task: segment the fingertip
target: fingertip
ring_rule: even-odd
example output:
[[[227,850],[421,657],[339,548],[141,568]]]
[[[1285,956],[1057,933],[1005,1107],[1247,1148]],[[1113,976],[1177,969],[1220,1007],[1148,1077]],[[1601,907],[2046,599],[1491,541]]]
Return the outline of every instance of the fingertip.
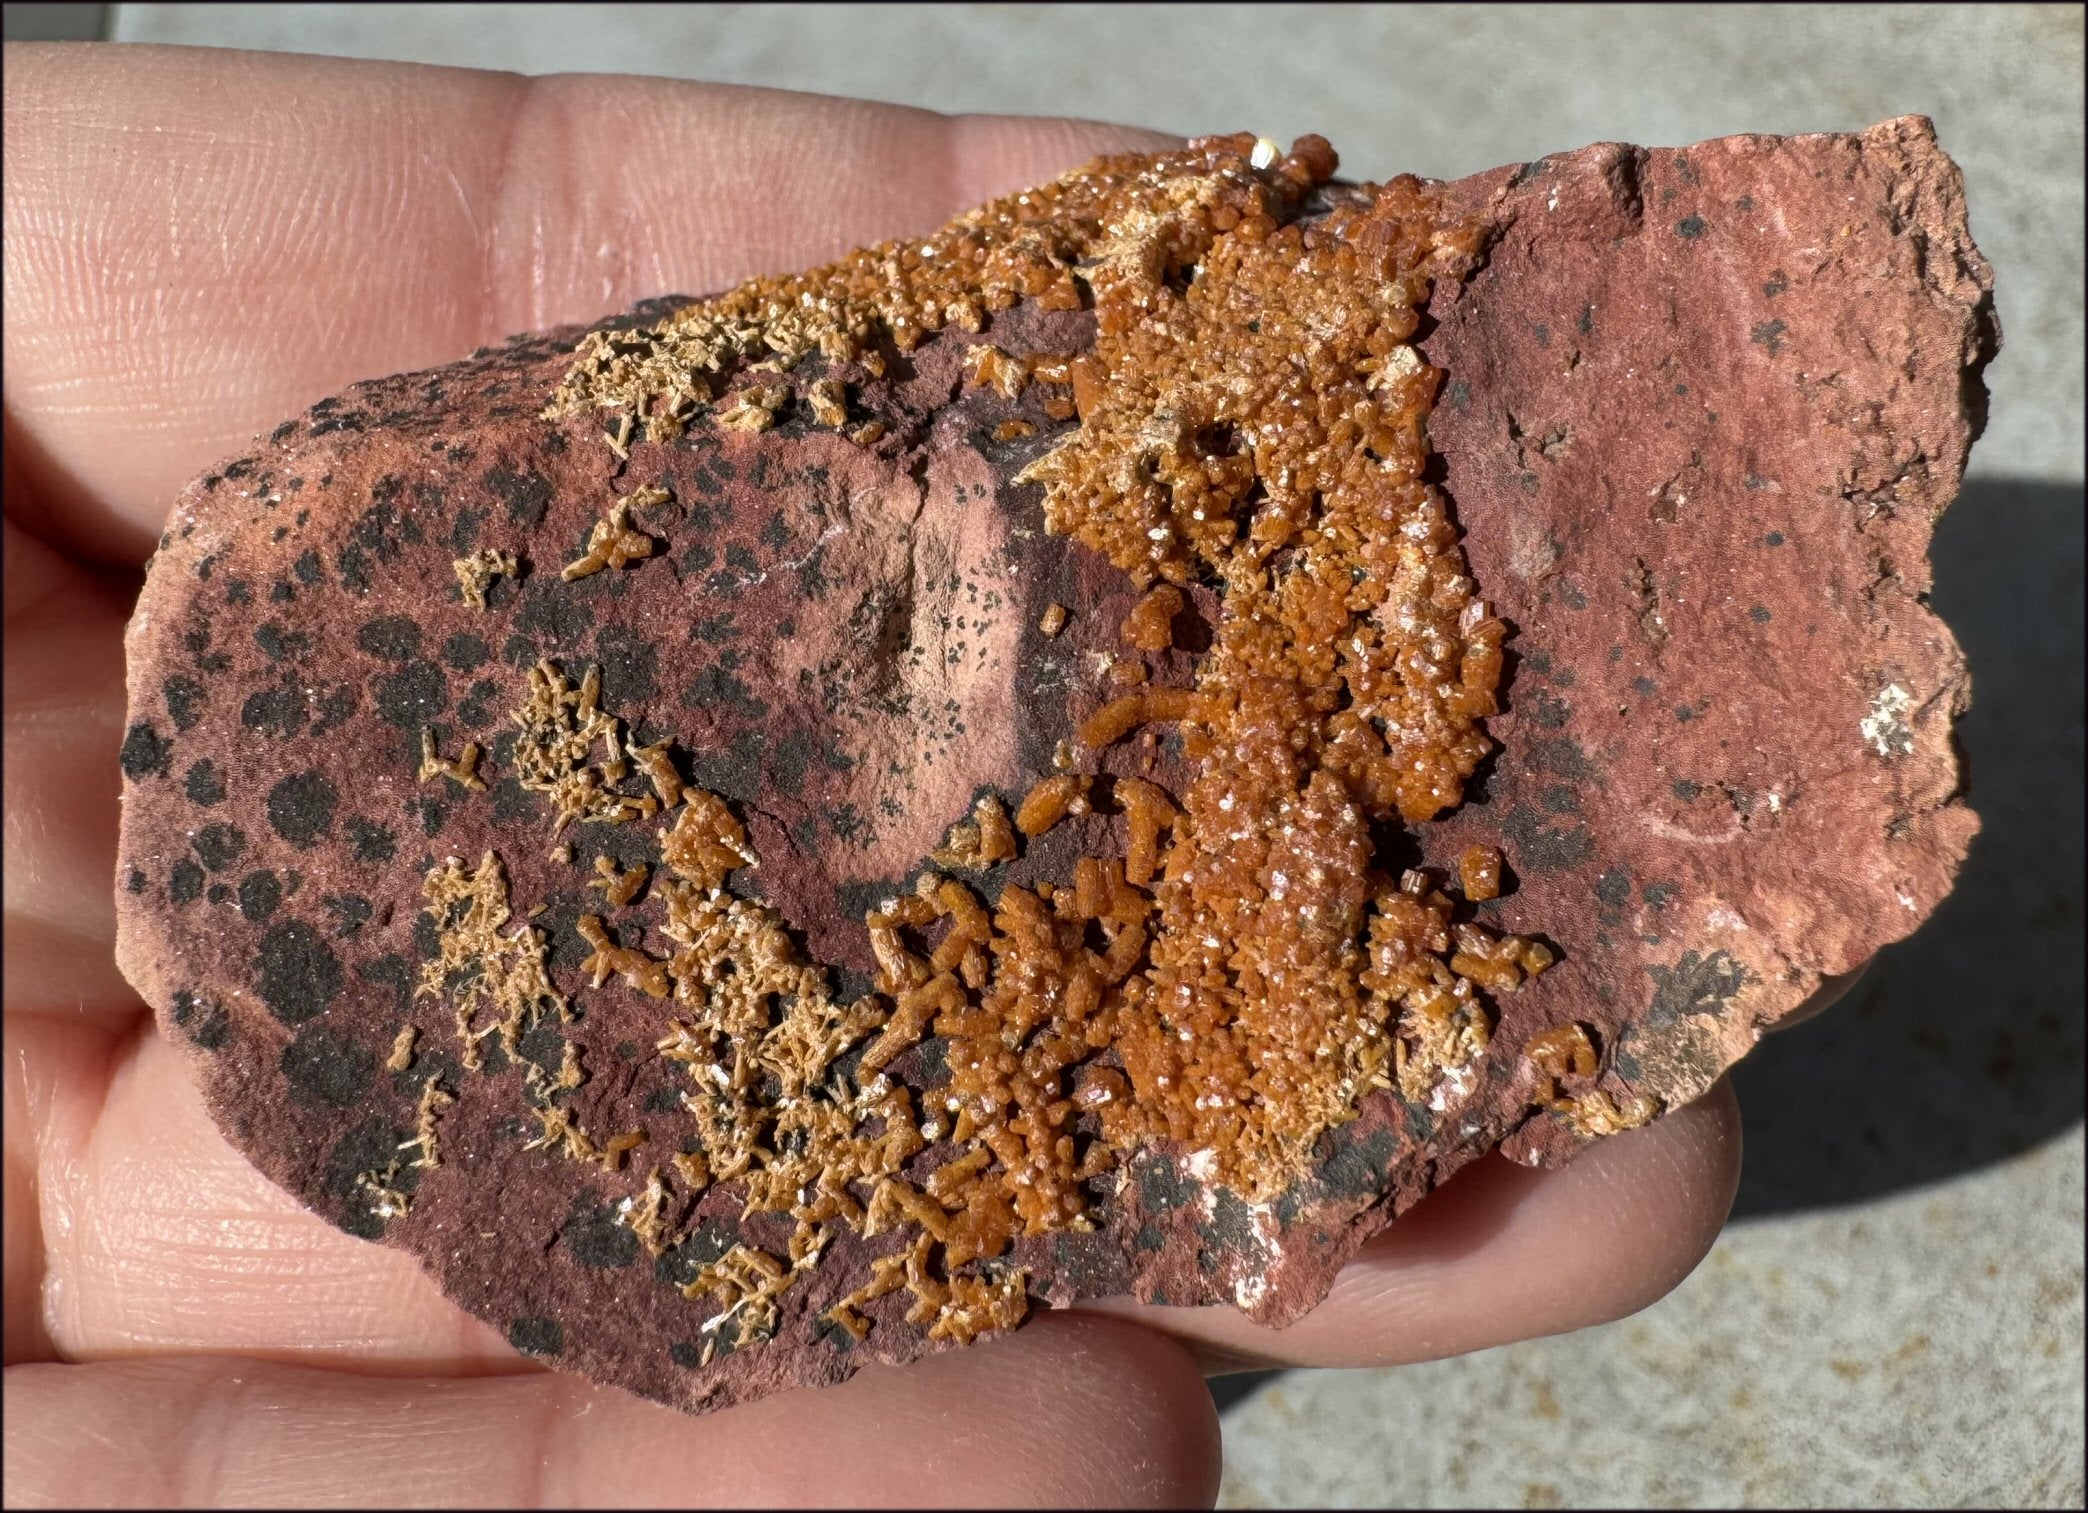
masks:
[[[1613,1321],[1651,1305],[1679,1285],[1706,1257],[1724,1227],[1738,1187],[1742,1153],[1741,1116],[1728,1078],[1721,1077],[1702,1097],[1645,1127],[1593,1143],[1535,1196],[1528,1221],[1533,1240],[1579,1233],[1589,1242],[1567,1249],[1582,1267],[1584,1284],[1575,1299],[1562,1291],[1557,1301],[1563,1323],[1551,1333]]]
[[[1154,1310],[1124,1301],[1095,1305],[1119,1317],[1141,1320],[1188,1343],[1210,1370],[1266,1366],[1383,1366],[1431,1360],[1612,1321],[1649,1305],[1679,1284],[1708,1253],[1730,1209],[1739,1178],[1740,1140],[1737,1106],[1723,1080],[1702,1098],[1644,1128],[1592,1142],[1562,1168],[1532,1171],[1494,1154],[1480,1158],[1362,1247],[1315,1309],[1284,1329],[1261,1327],[1229,1307]]]

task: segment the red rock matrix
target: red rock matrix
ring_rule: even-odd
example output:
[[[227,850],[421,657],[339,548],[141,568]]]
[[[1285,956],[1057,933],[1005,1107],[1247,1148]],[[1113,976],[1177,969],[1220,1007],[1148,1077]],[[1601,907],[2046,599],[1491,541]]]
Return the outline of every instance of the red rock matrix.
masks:
[[[195,1066],[226,1133],[269,1174],[350,1232],[404,1246],[523,1349],[664,1401],[705,1409],[1015,1326],[1032,1309],[1115,1292],[1295,1319],[1360,1242],[1478,1153],[1551,1160],[1695,1096],[1819,981],[1912,929],[1944,893],[1972,830],[1948,736],[1967,689],[1956,647],[1923,605],[1928,529],[1956,488],[1998,333],[1954,168],[1914,118],[1852,136],[1729,139],[1675,152],[1604,146],[1456,183],[1341,184],[1325,142],[1206,138],[1173,155],[1106,159],[906,243],[348,390],[193,485],[177,506],[132,626],[119,953]]]

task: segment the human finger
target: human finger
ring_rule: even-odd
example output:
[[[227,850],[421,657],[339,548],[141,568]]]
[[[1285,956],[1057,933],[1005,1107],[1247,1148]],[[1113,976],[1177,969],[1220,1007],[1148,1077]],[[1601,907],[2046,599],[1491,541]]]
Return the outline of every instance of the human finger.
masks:
[[[8,1016],[44,1013],[122,1024],[143,1008],[114,965],[114,876],[125,702],[121,637],[131,586],[72,561],[23,532],[10,519],[5,526],[5,694],[0,696],[0,730],[4,730],[4,803],[5,1001]]]
[[[817,263],[867,241],[925,232],[973,202],[1055,175],[1103,151],[1153,147],[1171,138],[1071,121],[967,117],[778,91],[617,76],[544,77],[206,49],[8,45],[6,79],[6,401],[40,513],[30,528],[108,561],[142,561],[178,488],[262,430],[354,380],[443,362],[514,331],[597,318],[649,295],[717,290],[750,275]]]
[[[1285,1329],[1262,1327],[1231,1307],[1158,1308],[1121,1299],[1087,1306],[1148,1324],[1186,1343],[1214,1371],[1272,1366],[1382,1366],[1430,1360],[1610,1321],[1645,1307],[1678,1284],[1706,1254],[1722,1226],[1737,1188],[1741,1145],[1737,1104],[1723,1079],[1701,1099],[1637,1130],[1595,1141],[1557,1170],[1528,1170],[1493,1154],[1475,1162],[1361,1248],[1318,1307]]]
[[[44,1236],[37,1279],[10,1278],[9,1305],[39,1308],[57,1357],[97,1361],[149,1352],[232,1354],[356,1370],[429,1375],[523,1369],[525,1362],[498,1333],[449,1301],[413,1258],[402,1251],[353,1238],[302,1206],[244,1159],[218,1132],[176,1049],[146,1025],[113,1051],[75,1046],[63,1037],[66,1027],[32,1023],[9,1035],[14,1053],[51,1072],[36,1120],[9,1123],[9,1155],[26,1163]]]
[[[1123,1321],[1054,1315],[1016,1333],[899,1368],[870,1367],[837,1388],[786,1393],[726,1412],[694,1418],[555,1372],[461,1381],[358,1376],[216,1356],[9,1368],[4,1389],[7,1506],[882,1506],[1207,1506],[1215,1497],[1219,1454],[1215,1411],[1194,1364],[1178,1346]]]

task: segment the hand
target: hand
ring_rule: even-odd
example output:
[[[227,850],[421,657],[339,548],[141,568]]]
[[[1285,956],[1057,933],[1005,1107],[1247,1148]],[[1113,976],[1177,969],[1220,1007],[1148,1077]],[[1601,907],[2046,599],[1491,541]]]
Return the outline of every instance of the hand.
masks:
[[[260,1177],[222,1138],[111,956],[124,622],[168,505],[188,479],[283,418],[359,378],[442,363],[512,332],[602,316],[651,294],[718,290],[749,274],[808,266],[870,240],[929,231],[953,212],[1112,151],[1165,145],[1148,133],[1064,121],[964,118],[809,96],[634,78],[515,76],[177,48],[9,46],[5,86],[5,910],[5,1496],[6,1504],[760,1502],[1197,1503],[1216,1495],[1219,1432],[1200,1372],[1250,1365],[1380,1365],[1423,1360],[1614,1319],[1659,1298],[1699,1261],[1722,1225],[1738,1179],[1738,1113],[1727,1089],[1546,1173],[1482,1159],[1362,1251],[1319,1309],[1287,1331],[1260,1329],[1232,1310],[1105,1304],[1044,1317],[1007,1338],[701,1419],[539,1368],[444,1298],[406,1254],[346,1237]]]

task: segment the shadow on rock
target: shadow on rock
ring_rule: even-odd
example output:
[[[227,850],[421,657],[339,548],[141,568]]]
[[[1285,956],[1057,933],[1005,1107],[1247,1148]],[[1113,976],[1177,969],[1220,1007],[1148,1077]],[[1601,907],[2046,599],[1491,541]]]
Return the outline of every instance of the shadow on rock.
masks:
[[[1732,1073],[1746,1119],[1746,1159],[1733,1216],[1744,1218],[1864,1201],[1996,1164],[2074,1128],[2083,1118],[2083,493],[2081,488],[2003,480],[1969,482],[1934,537],[1934,607],[1956,632],[1971,667],[1974,705],[1958,727],[1983,825],[1951,896],[1919,933],[1882,953],[1848,1000],[1808,1023],[1768,1038]]]

